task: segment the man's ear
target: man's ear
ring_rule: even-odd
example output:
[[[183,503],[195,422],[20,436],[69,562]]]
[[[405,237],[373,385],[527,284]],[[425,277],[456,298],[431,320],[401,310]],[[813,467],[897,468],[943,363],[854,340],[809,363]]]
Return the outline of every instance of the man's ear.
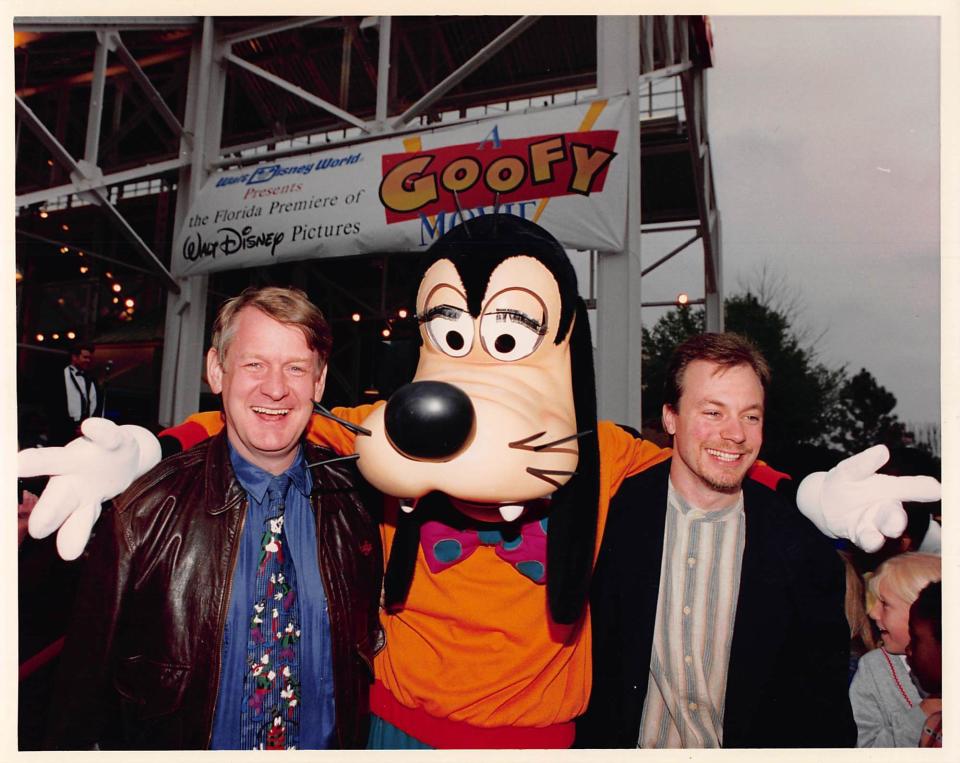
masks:
[[[214,394],[220,394],[222,390],[223,367],[220,361],[219,356],[215,348],[211,347],[208,351],[206,358],[207,379],[211,389]]]
[[[668,404],[664,404],[662,408],[662,421],[664,429],[669,435],[673,436],[676,432],[676,411]]]
[[[316,403],[320,401],[325,387],[328,366],[326,363],[322,369],[318,380],[315,384],[313,399]]]

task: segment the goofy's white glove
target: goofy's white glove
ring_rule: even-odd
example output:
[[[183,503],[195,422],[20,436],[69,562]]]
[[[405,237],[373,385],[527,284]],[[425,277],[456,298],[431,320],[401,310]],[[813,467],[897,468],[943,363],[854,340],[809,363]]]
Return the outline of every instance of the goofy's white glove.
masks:
[[[35,448],[23,450],[18,455],[18,473],[21,478],[52,475],[30,516],[28,524],[29,534],[35,538],[44,538],[58,528],[57,549],[63,560],[76,559],[83,550],[101,510],[101,503],[118,495],[136,479],[160,461],[161,449],[158,439],[146,429],[133,425],[118,426],[109,420],[95,417],[84,420],[81,425],[82,436],[63,447]]]
[[[802,513],[816,525],[821,532],[830,537],[848,539],[867,552],[876,551],[884,544],[884,537],[899,537],[906,527],[907,517],[901,502],[933,502],[941,498],[941,485],[935,478],[927,476],[892,476],[875,473],[890,458],[887,446],[877,445],[842,461],[829,471],[812,473],[801,482],[797,492],[797,504]]]

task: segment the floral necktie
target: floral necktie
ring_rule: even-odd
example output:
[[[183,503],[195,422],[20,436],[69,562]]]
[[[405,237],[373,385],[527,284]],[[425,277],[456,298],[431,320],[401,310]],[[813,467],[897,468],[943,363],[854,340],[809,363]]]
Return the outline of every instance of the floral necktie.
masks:
[[[295,590],[296,574],[288,551],[284,529],[284,501],[291,479],[284,474],[272,479],[268,489],[268,510],[261,539],[256,574],[256,592],[247,635],[247,657],[244,681],[244,703],[242,709],[241,746],[245,749],[295,749],[297,745],[300,697],[298,644],[301,635],[298,604]]]

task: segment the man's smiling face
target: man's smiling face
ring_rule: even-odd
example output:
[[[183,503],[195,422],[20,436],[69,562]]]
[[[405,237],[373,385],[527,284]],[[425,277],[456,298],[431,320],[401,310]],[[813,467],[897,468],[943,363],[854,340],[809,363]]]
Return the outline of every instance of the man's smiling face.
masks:
[[[235,316],[235,329],[224,358],[220,358],[214,348],[207,353],[207,371],[211,389],[222,396],[228,439],[246,460],[273,474],[280,474],[291,464],[313,410],[313,401],[321,398],[327,368],[321,368],[317,352],[309,348],[303,331],[298,326],[281,323],[255,307],[247,306]]]
[[[738,492],[745,474],[756,460],[762,441],[764,390],[758,375],[747,365],[724,367],[706,360],[693,360],[683,372],[682,391],[676,410],[667,404],[663,408],[663,420],[666,431],[674,437],[674,453],[670,473],[674,486],[688,501],[705,510],[726,507]]]

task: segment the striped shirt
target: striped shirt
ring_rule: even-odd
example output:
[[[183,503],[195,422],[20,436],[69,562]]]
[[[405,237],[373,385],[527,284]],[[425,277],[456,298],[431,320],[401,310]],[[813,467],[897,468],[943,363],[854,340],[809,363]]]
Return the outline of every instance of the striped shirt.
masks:
[[[712,748],[721,746],[725,692],[745,539],[745,523],[742,492],[731,506],[718,510],[705,511],[688,504],[675,490],[670,482],[659,592],[649,676],[638,746],[656,748]]]

